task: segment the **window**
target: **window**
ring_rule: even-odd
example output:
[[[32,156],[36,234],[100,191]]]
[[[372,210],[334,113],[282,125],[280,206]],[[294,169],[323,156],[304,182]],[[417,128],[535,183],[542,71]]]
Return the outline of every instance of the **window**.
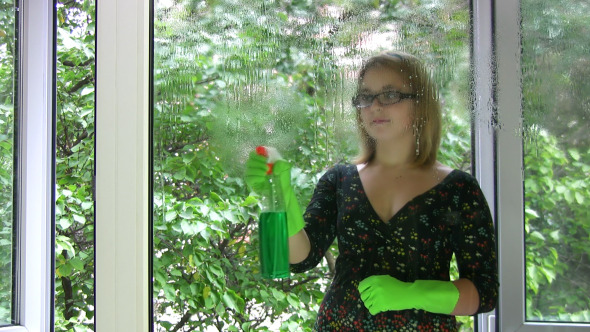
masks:
[[[426,62],[437,82],[444,105],[445,134],[440,159],[456,168],[471,171],[471,87],[470,6],[462,1],[393,2],[377,5],[373,2],[325,2],[319,6],[310,2],[245,2],[222,1],[212,4],[200,2],[155,1],[153,95],[154,269],[154,310],[156,331],[175,329],[227,329],[229,325],[245,328],[296,329],[312,326],[329,277],[331,255],[318,269],[282,282],[261,282],[258,274],[256,226],[258,205],[243,184],[243,164],[249,152],[259,145],[275,145],[295,166],[296,184],[301,206],[306,206],[318,178],[326,168],[340,161],[351,161],[357,151],[354,110],[350,102],[354,88],[355,73],[362,59],[382,49],[397,49],[416,54]],[[468,317],[462,320],[463,330],[473,330],[474,322]]]
[[[590,140],[587,134],[590,122],[590,86],[588,82],[590,58],[587,22],[590,18],[588,3],[576,1],[563,1],[558,4],[551,1],[538,1],[522,0],[522,48],[524,163],[524,193],[526,285],[526,321],[546,322],[590,323],[590,251],[588,243],[590,236],[590,213],[587,208],[590,201]]]
[[[13,151],[15,155],[14,208],[14,233],[13,280],[13,294],[11,308],[11,326],[0,328],[3,331],[49,331],[52,326],[51,312],[52,282],[52,212],[53,182],[52,113],[52,35],[53,31],[52,12],[52,5],[46,1],[30,0],[10,4],[18,8],[14,12],[17,18],[14,22],[18,22],[18,43],[14,45],[18,50],[18,59],[14,68],[18,71],[16,83],[18,94],[14,94],[14,104],[17,111],[15,118],[15,147]],[[10,2],[3,1],[2,7]],[[3,277],[2,285],[6,284]]]
[[[17,73],[18,43],[17,38],[18,32],[16,12],[16,4],[12,1],[2,1],[0,5],[0,281],[0,326],[14,323],[14,310],[15,264],[15,218],[14,214],[15,208],[14,176],[15,172],[14,162],[17,152],[15,151],[16,143],[15,136],[16,118],[17,80]]]
[[[585,156],[576,154],[587,149],[587,143],[576,138],[578,128],[587,128],[587,117],[584,112],[585,85],[577,76],[584,74],[578,66],[588,58],[582,50],[587,44],[584,24],[578,25],[580,20],[588,20],[585,5],[574,1],[556,6],[548,1],[524,1],[504,3],[496,7],[495,40],[498,67],[496,96],[497,102],[496,137],[500,268],[501,267],[501,295],[499,322],[504,331],[589,331],[586,287],[578,283],[577,272],[586,268],[588,253],[578,249],[580,236],[587,238],[587,215],[578,214],[588,193],[576,178],[580,176],[588,177],[583,165]],[[586,302],[580,302],[577,296],[584,296]]]
[[[98,57],[97,94],[98,98],[97,137],[97,309],[97,325],[112,331],[146,331],[151,312],[146,309],[151,294],[146,295],[148,275],[147,262],[148,245],[146,225],[148,207],[152,202],[141,179],[153,176],[147,169],[148,135],[141,128],[148,128],[145,112],[148,107],[147,83],[148,79],[147,63],[148,25],[149,10],[143,0],[114,1],[104,0],[97,9],[99,25],[97,49]],[[482,100],[476,97],[477,110],[484,109],[494,110],[492,121],[486,120],[476,128],[475,137],[481,144],[493,147],[491,155],[498,158],[481,158],[476,150],[476,171],[492,177],[484,182],[490,185],[483,190],[497,195],[491,197],[496,203],[501,275],[501,298],[496,329],[504,331],[574,331],[589,330],[582,323],[570,324],[540,321],[540,317],[547,320],[553,319],[551,313],[524,310],[526,294],[525,213],[525,179],[522,173],[525,154],[523,149],[523,113],[518,110],[526,109],[521,92],[527,88],[520,85],[523,71],[520,65],[528,63],[521,56],[531,35],[524,33],[521,46],[521,3],[517,0],[488,3],[484,1],[472,1],[475,29],[473,54],[475,85],[481,85],[480,91],[495,92]],[[178,324],[181,318],[172,311],[165,311],[158,318],[158,324]],[[527,18],[530,9],[523,3],[522,27],[533,17],[541,17],[547,13],[541,9]],[[182,8],[177,2],[170,1],[160,5],[169,13]],[[179,30],[187,13],[176,12],[173,27]],[[163,290],[164,301],[175,296],[174,284]],[[223,301],[237,306],[241,305],[229,291]],[[192,14],[199,15],[205,12],[195,0]],[[171,220],[177,219],[183,205],[169,215]],[[47,13],[28,21],[40,23]],[[162,297],[159,283],[153,298]],[[482,37],[489,38],[490,45],[478,43]],[[182,48],[171,48],[178,56],[182,56]],[[48,290],[40,289],[35,294],[51,294]],[[205,84],[198,76],[190,82]],[[186,178],[181,171],[170,176]],[[160,103],[153,107],[177,107]],[[190,253],[182,253],[190,265]],[[156,300],[155,309],[163,309],[161,303]],[[30,268],[43,265],[44,260],[40,260]],[[165,179],[154,177],[155,185]],[[156,86],[163,88],[162,81],[155,81]],[[224,16],[219,17],[232,20],[231,13]],[[224,200],[218,200],[219,208],[223,208]],[[173,32],[162,25],[162,32]],[[163,229],[154,229],[156,237]],[[183,186],[174,190],[181,194]],[[205,95],[211,89],[200,91]],[[191,231],[200,231],[199,225]],[[39,35],[47,31],[44,26]],[[573,158],[568,150],[567,158]],[[217,237],[217,231],[209,234]],[[122,92],[117,95],[117,86]],[[491,316],[490,325],[495,324]],[[486,173],[485,168],[494,170]],[[156,256],[155,260],[166,258]]]

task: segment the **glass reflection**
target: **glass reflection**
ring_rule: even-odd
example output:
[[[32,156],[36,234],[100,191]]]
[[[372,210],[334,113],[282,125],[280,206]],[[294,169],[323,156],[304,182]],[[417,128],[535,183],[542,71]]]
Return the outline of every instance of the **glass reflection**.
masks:
[[[226,330],[230,325],[243,329],[278,328],[298,330],[312,325],[330,275],[333,254],[327,254],[326,262],[313,273],[292,276],[291,280],[262,282],[258,274],[257,240],[255,226],[259,209],[257,199],[249,195],[242,178],[244,159],[258,144],[275,146],[299,168],[294,171],[299,201],[304,205],[309,201],[316,180],[329,165],[352,158],[357,151],[354,109],[351,104],[355,74],[363,58],[381,49],[396,49],[422,55],[437,81],[443,101],[445,129],[440,158],[445,164],[469,171],[471,163],[470,131],[469,4],[463,1],[437,1],[395,2],[379,5],[372,1],[325,1],[320,5],[304,2],[258,1],[218,1],[214,2],[159,0],[155,2],[154,42],[154,121],[153,125],[154,239],[153,301],[156,331],[179,330]],[[472,330],[473,322],[466,317],[461,329]]]
[[[590,253],[588,242],[590,235],[590,216],[587,206],[590,199],[590,155],[588,134],[590,110],[590,85],[587,78],[590,74],[590,54],[589,50],[590,40],[587,23],[590,18],[587,3],[578,1],[568,1],[562,2],[522,0],[523,27],[522,42],[523,107],[526,138],[524,142],[526,260],[526,317],[530,321],[590,322]]]

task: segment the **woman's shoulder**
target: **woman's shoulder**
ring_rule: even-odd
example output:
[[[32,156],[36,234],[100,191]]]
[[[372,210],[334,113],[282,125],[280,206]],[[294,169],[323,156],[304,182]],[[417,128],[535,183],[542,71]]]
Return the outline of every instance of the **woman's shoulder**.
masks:
[[[357,172],[355,164],[345,163],[337,163],[327,168],[320,178],[331,181],[352,175]]]
[[[356,164],[348,163],[336,163],[328,168],[326,172],[349,173],[357,170],[357,166]]]
[[[444,181],[447,185],[453,187],[457,190],[465,190],[470,191],[474,190],[479,190],[480,188],[478,180],[471,174],[466,171],[459,169],[452,169],[446,177]]]

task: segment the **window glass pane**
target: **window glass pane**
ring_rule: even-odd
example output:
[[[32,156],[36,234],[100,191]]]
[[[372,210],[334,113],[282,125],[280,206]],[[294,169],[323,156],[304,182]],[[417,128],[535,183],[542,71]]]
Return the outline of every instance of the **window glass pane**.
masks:
[[[94,169],[94,141],[95,41],[95,1],[57,1],[57,116],[56,139],[56,212],[55,331],[86,331],[94,329],[94,191],[93,187]]]
[[[590,34],[588,28],[590,8],[587,1],[566,0],[557,2],[546,0],[522,0],[522,44],[523,105],[525,129],[524,151],[526,258],[526,319],[534,321],[590,322],[590,247],[588,243],[590,236],[590,213],[588,206],[590,199],[590,149],[588,131],[590,124]]]
[[[12,323],[14,275],[14,249],[15,245],[14,228],[14,177],[15,137],[14,133],[15,121],[16,79],[17,75],[15,63],[17,56],[17,30],[14,1],[1,0],[0,5],[0,326]]]
[[[337,162],[351,161],[357,152],[355,112],[351,104],[356,74],[362,59],[383,49],[396,49],[415,54],[425,62],[439,86],[443,107],[444,132],[440,160],[453,167],[469,171],[471,166],[470,123],[469,3],[464,1],[394,1],[381,5],[374,1],[211,1],[156,0],[154,30],[154,105],[153,123],[154,239],[153,301],[156,331],[181,330],[226,330],[231,326],[245,329],[298,330],[312,327],[326,287],[330,282],[337,246],[315,270],[280,281],[263,281],[259,275],[257,226],[258,199],[250,194],[243,181],[243,164],[249,153],[258,145],[276,146],[285,158],[293,162],[296,192],[302,206],[306,207],[319,176]],[[462,330],[473,330],[471,318],[459,318]]]

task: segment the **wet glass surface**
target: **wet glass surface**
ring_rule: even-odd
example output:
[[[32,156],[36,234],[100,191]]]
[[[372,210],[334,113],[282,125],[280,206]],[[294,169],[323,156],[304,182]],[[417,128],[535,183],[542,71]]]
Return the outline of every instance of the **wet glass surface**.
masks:
[[[562,1],[558,3],[550,1],[522,0],[522,55],[524,134],[524,166],[526,253],[526,319],[533,321],[590,322],[590,247],[587,242],[590,237],[590,214],[587,206],[590,201],[590,140],[587,134],[590,127],[590,85],[587,80],[590,73],[590,36],[587,23],[590,18],[588,2],[582,1]]]
[[[355,89],[355,75],[363,59],[385,49],[395,49],[416,55],[424,61],[438,85],[443,108],[444,127],[440,159],[452,167],[469,171],[471,166],[470,109],[471,101],[469,5],[466,1],[400,1],[382,5],[372,1],[324,1],[320,3],[269,1],[187,1],[159,0],[155,3],[154,41],[153,159],[154,203],[154,303],[155,330],[186,329],[221,330],[230,326],[245,328],[296,329],[311,326],[330,276],[330,259],[307,275],[294,275],[284,282],[262,282],[258,275],[256,220],[259,210],[257,198],[248,191],[243,181],[243,163],[257,145],[274,145],[293,166],[293,181],[301,205],[306,206],[318,178],[326,168],[338,162],[350,162],[358,151],[354,109],[351,102]],[[465,318],[462,329],[472,330],[471,318]]]

